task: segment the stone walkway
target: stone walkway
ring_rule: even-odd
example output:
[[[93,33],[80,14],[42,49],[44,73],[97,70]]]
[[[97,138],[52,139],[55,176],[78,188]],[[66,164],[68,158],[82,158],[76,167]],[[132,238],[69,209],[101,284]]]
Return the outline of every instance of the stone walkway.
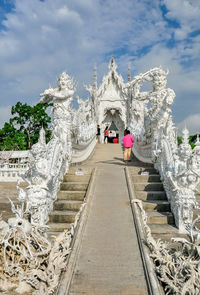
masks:
[[[94,195],[91,202],[91,206],[83,237],[82,243],[78,255],[69,291],[70,295],[86,294],[95,295],[132,295],[136,294],[139,295],[148,294],[146,287],[145,279],[132,216],[124,170],[125,165],[122,160],[123,155],[120,144],[111,144],[103,145],[98,145],[93,156],[86,166],[97,166],[97,174]]]

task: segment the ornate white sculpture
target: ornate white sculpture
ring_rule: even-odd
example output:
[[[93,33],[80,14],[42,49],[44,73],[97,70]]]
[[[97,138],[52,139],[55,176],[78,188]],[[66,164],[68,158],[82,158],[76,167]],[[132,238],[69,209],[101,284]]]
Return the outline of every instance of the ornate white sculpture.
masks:
[[[180,231],[183,232],[187,231],[191,227],[193,220],[193,210],[199,207],[195,197],[195,193],[198,192],[199,194],[198,187],[197,189],[200,179],[199,169],[195,166],[198,164],[199,159],[193,157],[192,149],[188,142],[189,135],[187,129],[183,129],[183,141],[177,150],[177,154],[174,155],[174,162],[170,172],[169,170],[167,173],[169,183],[168,188],[168,196],[170,187],[171,203],[171,207],[175,217],[176,224]]]
[[[52,138],[47,145],[45,141],[45,133],[43,128],[40,133],[40,138],[37,144],[33,145],[31,152],[30,167],[22,177],[29,183],[26,195],[27,211],[30,215],[32,225],[33,224],[37,224],[44,227],[48,220],[48,215],[51,211],[55,199],[62,179],[69,166],[71,160],[72,152],[71,129],[71,116],[69,110],[69,106],[72,100],[74,92],[72,79],[65,73],[62,73],[58,79],[58,88],[54,89],[50,88],[41,94],[41,102],[48,102],[52,100],[54,101],[53,108],[53,127]]]
[[[154,68],[147,72],[138,76],[126,86],[132,89],[132,114],[130,124],[130,128],[133,135],[136,139],[133,150],[139,159],[147,162],[149,157],[153,163],[156,169],[159,170],[164,187],[174,215],[176,224],[180,232],[186,233],[191,226],[193,219],[193,209],[197,209],[198,205],[195,198],[195,194],[200,183],[199,164],[200,166],[199,148],[193,152],[188,142],[188,134],[187,130],[183,130],[183,142],[178,149],[177,142],[177,136],[175,127],[172,120],[170,106],[173,102],[175,96],[174,91],[166,87],[166,77],[168,73],[159,68]],[[152,91],[140,93],[141,84],[146,81],[152,82]],[[138,116],[138,109],[142,110]],[[149,109],[146,107],[149,103]]]
[[[93,111],[94,107],[92,101],[93,100],[86,99],[88,100],[83,100],[78,97],[77,96],[78,105],[79,103],[79,108],[77,111],[77,130],[78,128],[77,135],[77,139],[79,144],[83,144],[88,142],[93,138],[95,137],[96,133],[96,119],[95,115]]]
[[[52,137],[48,144],[46,144],[45,137],[45,131],[41,128],[39,142],[32,147],[29,167],[22,177],[29,185],[25,193],[21,188],[19,199],[24,198],[26,203],[26,213],[30,214],[31,223],[45,227],[45,225],[48,221],[48,216],[53,207],[53,203],[56,199],[57,192],[58,192],[64,175],[67,171],[72,158],[72,133],[74,138],[74,141],[80,144],[89,144],[96,134],[96,124],[94,115],[92,115],[92,102],[88,100],[84,101],[79,99],[79,109],[75,111],[70,108],[70,104],[72,100],[74,92],[73,85],[73,81],[66,73],[62,73],[57,80],[58,86],[56,89],[50,88],[46,90],[42,93],[40,102],[48,102],[53,100],[53,124]]]
[[[10,218],[7,223],[1,220],[0,221],[0,291],[12,291],[14,288],[16,294],[24,294],[28,293],[33,294],[54,294],[59,282],[61,272],[65,269],[67,257],[71,251],[70,245],[81,213],[85,205],[84,203],[75,217],[75,222],[68,231],[65,231],[58,236],[51,245],[44,233],[43,228],[38,225],[32,225],[29,221],[24,219],[24,213],[23,202],[21,198],[22,206],[15,207],[12,202],[12,209],[16,216],[14,218]]]
[[[145,235],[146,243],[150,251],[150,256],[154,262],[154,266],[158,279],[163,287],[165,294],[170,294],[174,295],[179,294],[199,294],[200,286],[200,276],[199,272],[200,264],[200,251],[199,240],[200,236],[196,232],[195,223],[200,220],[200,215],[195,219],[191,226],[190,231],[188,231],[188,240],[183,238],[172,238],[172,243],[160,240],[161,239],[156,240],[152,237],[150,228],[147,224],[147,217],[145,212],[142,207],[142,203],[139,199],[136,203],[139,208],[141,212],[141,216],[143,221],[143,226]]]
[[[166,78],[168,73],[159,68],[155,68],[143,74],[138,75],[131,81],[125,84],[121,76],[117,73],[113,56],[109,65],[109,71],[98,89],[95,69],[93,85],[87,87],[92,99],[83,100],[78,98],[79,110],[70,107],[74,92],[73,80],[64,72],[58,78],[58,87],[45,90],[41,95],[41,102],[48,102],[53,100],[53,128],[51,141],[46,145],[44,129],[41,130],[38,143],[32,147],[29,166],[23,177],[29,184],[26,192],[18,187],[19,191],[19,199],[23,206],[15,208],[12,203],[12,211],[16,214],[16,218],[10,219],[8,223],[0,221],[0,258],[5,271],[0,279],[5,280],[13,276],[19,280],[23,277],[22,283],[27,283],[43,293],[53,294],[59,275],[55,278],[52,274],[55,269],[60,273],[60,269],[63,265],[64,258],[69,252],[69,246],[73,232],[61,235],[54,251],[50,249],[49,243],[45,237],[46,224],[62,180],[69,167],[72,157],[72,143],[78,147],[90,145],[93,147],[97,124],[101,124],[101,129],[113,121],[119,130],[119,136],[122,137],[125,127],[129,127],[135,139],[133,151],[140,160],[154,163],[155,168],[159,171],[164,187],[174,215],[176,224],[180,232],[187,233],[191,231],[193,219],[193,209],[198,207],[194,193],[199,192],[200,174],[200,145],[199,138],[193,152],[188,142],[188,130],[183,131],[183,143],[178,148],[176,129],[172,120],[170,107],[175,97],[174,91],[166,87]],[[161,259],[162,253],[170,254],[160,242],[159,249],[153,257]],[[152,83],[152,91],[140,92],[140,88],[145,81]],[[45,273],[39,267],[46,262],[48,256],[48,266]],[[56,256],[63,242],[65,251]],[[169,290],[180,290],[170,282]],[[24,213],[29,213],[30,221],[24,219]],[[42,258],[39,262],[37,254],[37,249]],[[155,241],[151,240],[152,245],[156,247]],[[28,269],[28,273],[24,273],[24,268]],[[81,159],[85,159],[81,154]],[[195,248],[198,253],[199,249]]]

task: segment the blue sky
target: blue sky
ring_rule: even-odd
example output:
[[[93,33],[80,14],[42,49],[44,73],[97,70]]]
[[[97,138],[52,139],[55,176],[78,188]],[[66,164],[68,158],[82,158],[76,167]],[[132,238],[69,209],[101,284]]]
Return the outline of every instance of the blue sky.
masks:
[[[174,121],[180,129],[186,124],[191,133],[200,132],[200,9],[200,1],[192,0],[83,0],[0,0],[0,127],[9,117],[10,107],[20,100],[29,104],[36,104],[39,100],[39,94],[50,85],[56,86],[56,77],[64,70],[76,80],[78,86],[76,95],[86,99],[87,95],[83,85],[92,83],[93,67],[96,62],[99,83],[107,72],[108,63],[113,53],[118,67],[118,71],[127,82],[127,73],[128,63],[131,63],[132,76],[161,65],[165,69],[169,69],[168,86],[174,90],[176,94],[175,102],[172,108]]]

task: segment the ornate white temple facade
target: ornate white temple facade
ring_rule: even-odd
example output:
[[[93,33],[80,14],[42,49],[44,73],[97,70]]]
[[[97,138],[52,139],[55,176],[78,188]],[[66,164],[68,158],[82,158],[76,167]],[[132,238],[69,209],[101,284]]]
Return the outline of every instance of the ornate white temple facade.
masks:
[[[129,121],[130,95],[128,89],[121,76],[117,72],[117,66],[115,62],[113,56],[109,65],[109,70],[107,74],[103,78],[102,84],[98,88],[96,81],[96,75],[94,75],[94,79],[93,90],[92,95],[95,107],[95,111],[97,116],[97,122],[100,126],[102,131],[101,134],[101,141],[103,141],[103,131],[107,125],[109,127],[113,124],[115,125],[119,138],[119,140],[122,139],[124,130],[128,125]]]
[[[129,74],[128,83],[124,82],[122,77],[117,73],[117,66],[112,56],[109,66],[109,71],[104,77],[101,85],[97,87],[97,77],[95,68],[93,85],[86,88],[91,96],[86,100],[78,98],[79,109],[75,109],[70,105],[74,95],[75,89],[73,81],[69,75],[62,73],[57,80],[57,88],[46,89],[41,95],[41,103],[53,101],[53,112],[52,137],[47,145],[43,128],[38,143],[33,146],[30,155],[28,167],[22,177],[29,185],[26,191],[18,186],[19,194],[18,199],[22,206],[15,207],[12,202],[12,210],[16,217],[8,219],[8,223],[1,221],[0,228],[1,260],[4,268],[0,279],[4,282],[8,282],[15,275],[15,279],[18,283],[22,277],[26,284],[32,284],[36,290],[52,290],[34,294],[52,294],[56,288],[61,270],[53,282],[51,280],[54,269],[45,271],[45,274],[37,272],[40,257],[46,259],[46,255],[55,256],[51,245],[45,236],[46,226],[62,181],[69,168],[71,163],[79,163],[88,158],[96,145],[96,128],[98,123],[101,128],[101,139],[103,143],[103,131],[106,126],[114,126],[120,141],[127,126],[135,139],[132,151],[140,161],[153,164],[155,168],[159,173],[179,232],[183,234],[187,234],[191,237],[191,241],[188,245],[186,240],[182,240],[188,248],[183,247],[183,252],[189,249],[194,257],[193,266],[197,265],[198,280],[192,282],[193,272],[189,257],[181,264],[188,265],[184,274],[191,273],[191,290],[196,290],[196,283],[199,279],[200,251],[199,241],[200,231],[194,227],[193,210],[199,208],[196,198],[196,193],[200,194],[200,143],[198,138],[196,147],[192,150],[188,142],[189,133],[186,129],[183,131],[182,142],[178,147],[176,127],[173,122],[170,107],[174,101],[175,95],[174,91],[166,86],[168,73],[161,68],[154,68],[131,79]],[[58,238],[60,244],[68,242],[64,252],[60,254],[60,247],[55,248],[58,260],[70,252],[70,244],[74,228],[69,232]],[[151,241],[154,252],[155,260],[162,257],[166,251],[158,252],[158,245]],[[151,83],[152,87],[151,91],[141,92],[141,87],[144,82]],[[44,279],[44,275],[48,279],[45,288],[41,289],[41,283]],[[170,293],[165,294],[200,294],[198,289],[197,293]],[[19,258],[17,262],[12,258],[17,254]],[[24,219],[28,212],[30,219]],[[174,259],[173,253],[168,255]],[[149,231],[148,235],[151,240]]]

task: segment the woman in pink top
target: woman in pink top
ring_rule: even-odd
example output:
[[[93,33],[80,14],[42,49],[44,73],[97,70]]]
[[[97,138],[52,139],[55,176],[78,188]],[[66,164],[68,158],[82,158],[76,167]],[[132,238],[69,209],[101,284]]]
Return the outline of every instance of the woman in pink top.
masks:
[[[124,149],[124,162],[129,161],[130,163],[131,159],[131,152],[133,145],[134,139],[131,135],[129,130],[125,130],[125,134],[122,140],[123,141]]]

